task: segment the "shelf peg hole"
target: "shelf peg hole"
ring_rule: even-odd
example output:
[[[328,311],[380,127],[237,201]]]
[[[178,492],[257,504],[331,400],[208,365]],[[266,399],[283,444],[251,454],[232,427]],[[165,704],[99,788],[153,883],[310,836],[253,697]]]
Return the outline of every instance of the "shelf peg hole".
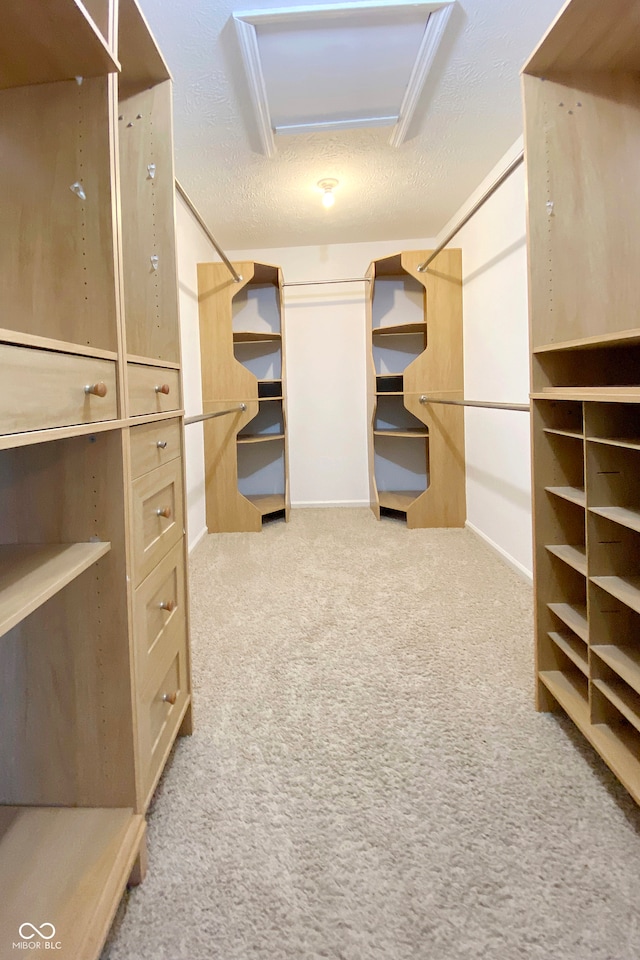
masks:
[[[84,390],[85,394],[89,395],[93,395],[98,397],[103,398],[107,395],[108,389],[105,383],[101,381],[93,384],[85,385]]]

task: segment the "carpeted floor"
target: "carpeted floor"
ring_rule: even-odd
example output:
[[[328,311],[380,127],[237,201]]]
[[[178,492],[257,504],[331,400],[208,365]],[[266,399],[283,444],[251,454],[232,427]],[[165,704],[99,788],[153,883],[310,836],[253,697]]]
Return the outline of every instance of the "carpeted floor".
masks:
[[[209,536],[196,550],[192,562],[193,663],[196,733],[179,743],[157,793],[149,820],[150,870],[144,885],[131,893],[102,960],[521,960],[636,960],[640,955],[640,812],[569,722],[533,712],[531,589],[468,531],[409,531],[398,521],[377,522],[367,510],[297,510],[290,524],[268,524],[262,534]]]

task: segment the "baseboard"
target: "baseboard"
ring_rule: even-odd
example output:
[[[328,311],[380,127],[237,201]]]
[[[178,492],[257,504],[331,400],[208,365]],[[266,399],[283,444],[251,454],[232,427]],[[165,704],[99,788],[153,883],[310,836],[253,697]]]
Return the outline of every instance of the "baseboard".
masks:
[[[510,567],[525,580],[531,585],[533,584],[533,575],[525,566],[518,561],[492,540],[472,523],[467,520],[464,527],[469,530],[486,544]]]
[[[190,554],[195,549],[208,533],[207,527],[205,525],[200,532],[193,540],[190,544],[188,550]]]
[[[319,502],[309,501],[299,501],[290,503],[292,508],[370,508],[370,500],[353,500],[341,501],[323,501]]]

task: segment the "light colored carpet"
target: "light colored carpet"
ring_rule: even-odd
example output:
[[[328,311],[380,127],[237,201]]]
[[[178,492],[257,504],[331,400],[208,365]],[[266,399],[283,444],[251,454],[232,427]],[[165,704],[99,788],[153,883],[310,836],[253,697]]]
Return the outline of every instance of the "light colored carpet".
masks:
[[[289,525],[271,524],[259,535],[212,535],[196,549],[192,564],[193,662],[197,733],[179,743],[156,797],[149,821],[150,872],[116,924],[103,960],[471,960],[637,960],[639,955],[640,817],[637,808],[568,722],[533,712],[531,589],[468,531],[409,531],[397,520],[376,521],[367,510],[298,510]]]

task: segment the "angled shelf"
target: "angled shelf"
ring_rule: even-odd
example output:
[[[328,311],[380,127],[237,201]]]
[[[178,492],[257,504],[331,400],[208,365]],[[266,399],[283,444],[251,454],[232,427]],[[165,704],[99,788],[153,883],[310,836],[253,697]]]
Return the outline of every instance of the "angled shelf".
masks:
[[[109,542],[94,543],[52,544],[0,544],[0,636],[2,636],[96,562],[112,548]]]
[[[566,632],[550,631],[549,635],[551,639],[558,647],[574,664],[587,678],[589,675],[589,669],[587,649],[586,645],[572,633]]]
[[[591,650],[640,695],[640,649],[633,646],[621,646],[614,644],[597,644],[592,646]]]
[[[608,576],[592,576],[591,581],[615,598],[620,600],[633,610],[640,613],[640,576],[634,577]]]
[[[549,486],[545,488],[547,492],[582,507],[586,507],[586,497],[584,488],[570,486],[564,487],[553,487]]]
[[[552,545],[546,544],[546,550],[553,555],[561,560],[586,578],[587,570],[586,551],[584,547],[579,545],[570,545],[566,544],[560,545]]]
[[[588,628],[587,609],[586,605],[565,603],[548,603],[549,609],[585,643],[588,643]]]

